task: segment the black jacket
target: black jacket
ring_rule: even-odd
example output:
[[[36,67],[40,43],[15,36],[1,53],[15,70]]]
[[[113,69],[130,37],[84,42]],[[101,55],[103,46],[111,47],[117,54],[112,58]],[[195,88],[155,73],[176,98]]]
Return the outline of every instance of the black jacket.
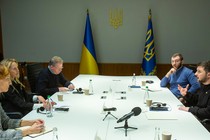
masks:
[[[2,106],[6,113],[7,112],[20,112],[24,115],[25,115],[30,112],[33,108],[34,103],[33,102],[33,96],[32,94],[28,94],[20,84],[14,82],[13,81],[11,86],[10,84],[9,90],[1,95],[2,96],[1,103],[2,101]]]
[[[190,112],[196,116],[201,120],[206,119],[210,119],[210,85],[201,85],[201,88],[198,90],[197,94],[195,94],[187,93],[185,97],[184,98],[189,104],[190,102],[191,107],[189,108],[189,112]]]
[[[48,95],[50,95],[50,96],[54,94],[54,93],[59,91],[58,86],[59,88],[62,84],[62,86],[67,87],[71,84],[71,82],[66,80],[64,77],[65,76],[61,73],[57,75],[53,74],[49,69],[50,68],[46,68],[42,70],[39,75],[38,78],[36,86],[36,93],[41,94],[39,95],[43,96],[46,100]]]

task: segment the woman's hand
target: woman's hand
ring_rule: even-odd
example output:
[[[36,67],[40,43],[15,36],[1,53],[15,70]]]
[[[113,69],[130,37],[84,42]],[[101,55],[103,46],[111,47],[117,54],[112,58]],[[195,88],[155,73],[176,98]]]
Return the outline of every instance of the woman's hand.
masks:
[[[35,123],[30,127],[24,130],[22,130],[22,136],[26,136],[30,134],[35,134],[43,132],[45,128],[44,123],[37,122],[39,123]]]
[[[37,96],[39,102],[45,103],[47,101],[41,96]]]
[[[34,124],[40,124],[44,125],[44,120],[38,119],[34,120],[22,120],[20,125],[21,127],[24,126],[32,126]]]
[[[33,121],[35,122],[32,124],[43,124],[44,126],[44,120],[38,119]]]

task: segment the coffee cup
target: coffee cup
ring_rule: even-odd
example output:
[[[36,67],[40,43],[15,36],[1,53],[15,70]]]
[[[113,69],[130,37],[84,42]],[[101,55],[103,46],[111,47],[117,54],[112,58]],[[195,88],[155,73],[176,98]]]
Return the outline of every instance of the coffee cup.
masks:
[[[83,89],[85,95],[89,95],[89,89]]]
[[[57,94],[58,100],[59,101],[63,101],[63,95],[59,94],[58,96]]]
[[[141,85],[144,86],[146,86],[146,81],[142,81]]]
[[[151,99],[147,99],[146,102],[146,104],[149,108],[152,104],[152,100]]]
[[[170,132],[164,131],[162,133],[162,140],[171,140],[172,134]]]

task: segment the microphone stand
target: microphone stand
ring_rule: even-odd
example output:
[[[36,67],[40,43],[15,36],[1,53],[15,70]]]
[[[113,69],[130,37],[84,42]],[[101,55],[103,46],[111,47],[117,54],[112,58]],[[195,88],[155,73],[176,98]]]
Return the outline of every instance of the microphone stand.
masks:
[[[125,130],[125,136],[127,136],[127,129],[129,128],[133,129],[137,129],[138,128],[128,126],[128,123],[126,118],[124,126],[118,127],[114,127],[115,129],[124,128]]]
[[[110,115],[114,117],[115,119],[119,119],[112,114],[110,113],[112,112],[108,111],[103,120],[104,121],[108,115]]]

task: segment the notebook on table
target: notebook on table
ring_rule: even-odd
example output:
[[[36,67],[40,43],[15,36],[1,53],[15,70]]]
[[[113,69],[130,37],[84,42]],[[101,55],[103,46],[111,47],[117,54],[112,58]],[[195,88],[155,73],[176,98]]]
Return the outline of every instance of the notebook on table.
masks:
[[[34,138],[47,133],[51,132],[53,129],[51,128],[45,127],[44,131],[41,132],[36,134],[30,134],[27,136]],[[15,129],[23,130],[28,128],[31,126],[25,126],[21,127]]]

